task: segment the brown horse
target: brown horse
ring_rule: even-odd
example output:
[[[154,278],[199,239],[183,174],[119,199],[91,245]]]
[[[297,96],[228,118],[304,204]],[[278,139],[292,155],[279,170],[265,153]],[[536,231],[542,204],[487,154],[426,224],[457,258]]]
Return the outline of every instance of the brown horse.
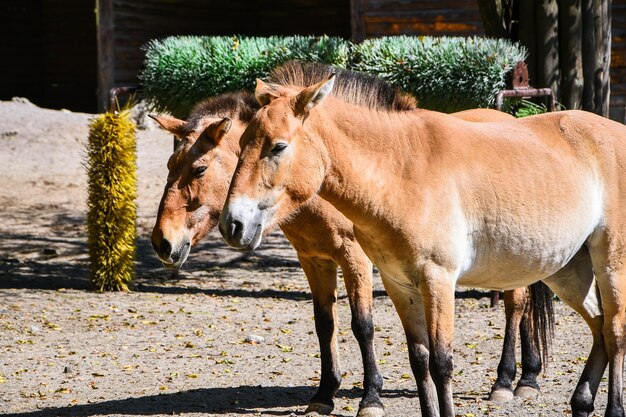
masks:
[[[253,95],[246,93],[231,93],[199,103],[186,121],[161,116],[154,119],[177,138],[176,150],[168,162],[168,182],[160,205],[152,239],[155,250],[165,265],[179,268],[185,262],[191,248],[213,228],[225,201],[229,180],[234,172],[239,151],[239,137],[259,106]],[[330,413],[333,407],[332,399],[341,381],[335,342],[335,306],[337,265],[342,267],[353,315],[353,329],[362,351],[365,373],[365,392],[359,415],[373,415],[382,413],[379,395],[382,382],[374,358],[371,335],[371,267],[354,238],[351,224],[329,204],[315,196],[298,215],[281,225],[285,234],[295,248],[313,293],[316,324],[322,355],[322,376],[319,390],[308,408],[309,412]],[[505,292],[507,327],[502,359],[498,369],[498,377],[491,394],[492,399],[505,399],[513,396],[512,381],[515,377],[515,339],[518,327],[522,333],[522,376],[514,393],[519,396],[535,395],[538,390],[536,378],[542,366],[534,330],[542,326],[533,326],[534,319],[525,289]],[[358,103],[404,111],[415,108],[415,101],[378,81],[368,95],[352,96],[352,100]],[[293,63],[276,70],[273,75],[276,81],[288,84],[296,82],[303,85],[323,79],[330,69],[321,65]],[[493,110],[483,109],[457,113],[457,117],[475,121],[508,119],[513,117]],[[361,85],[372,85],[371,77],[348,75],[339,78],[348,82],[346,89],[359,92]],[[536,310],[550,304],[551,298],[531,304]]]
[[[380,396],[383,380],[377,367],[373,343],[372,298],[372,266],[355,239],[351,223],[327,202],[316,197],[281,225],[283,232],[295,249],[312,291],[315,323],[321,351],[321,376],[318,390],[311,400],[306,414],[330,414],[334,407],[333,400],[341,381],[338,353],[336,325],[337,268],[341,266],[352,313],[352,329],[361,350],[364,369],[364,394],[359,406],[359,416],[370,417],[385,415]],[[191,247],[203,238],[217,223],[220,212],[227,197],[227,190],[239,156],[239,138],[259,106],[252,93],[231,93],[205,101],[196,107],[187,121],[166,117],[153,117],[161,126],[175,135],[177,141],[174,152],[168,162],[168,181],[160,205],[156,223],[152,235],[152,244],[159,257],[166,266],[178,268],[185,262]],[[377,83],[378,105],[395,109],[414,108],[414,101],[382,83]]]
[[[227,243],[240,249],[253,249],[261,243],[263,232],[318,193],[353,222],[356,239],[379,269],[386,288],[404,324],[413,371],[417,380],[423,416],[454,416],[451,385],[453,371],[451,346],[454,326],[454,291],[456,285],[505,290],[524,286],[542,280],[586,319],[593,336],[593,347],[571,401],[573,416],[587,416],[592,410],[601,376],[609,363],[609,389],[606,416],[623,416],[622,383],[626,305],[626,222],[624,207],[626,200],[626,127],[587,112],[567,111],[496,123],[473,123],[431,111],[392,112],[355,105],[333,91],[334,75],[329,79],[305,88],[257,83],[256,97],[263,106],[255,115],[241,138],[242,152],[218,226]],[[437,391],[426,384],[429,368]]]

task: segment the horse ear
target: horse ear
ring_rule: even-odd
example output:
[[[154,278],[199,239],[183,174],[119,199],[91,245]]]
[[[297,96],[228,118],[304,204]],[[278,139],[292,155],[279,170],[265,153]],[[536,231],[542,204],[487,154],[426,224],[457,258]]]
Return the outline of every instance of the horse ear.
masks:
[[[277,97],[270,85],[266,83],[259,79],[256,79],[255,96],[260,105],[264,106],[268,104]]]
[[[214,140],[215,144],[218,144],[223,138],[230,130],[232,126],[232,120],[227,117],[218,122],[219,123],[214,123],[208,126],[206,130],[207,136]]]
[[[185,122],[182,120],[172,117],[167,116],[163,116],[149,115],[149,117],[156,121],[162,128],[166,130],[175,135],[179,139],[183,137],[184,133],[183,129]]]
[[[333,88],[336,74],[334,73],[330,75],[328,79],[308,87],[301,91],[296,98],[296,111],[301,114],[306,114],[314,107],[319,104],[329,95]]]

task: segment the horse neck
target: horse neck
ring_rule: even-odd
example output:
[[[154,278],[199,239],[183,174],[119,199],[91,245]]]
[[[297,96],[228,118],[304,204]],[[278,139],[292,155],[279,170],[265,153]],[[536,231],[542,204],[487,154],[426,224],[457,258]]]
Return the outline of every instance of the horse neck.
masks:
[[[369,219],[373,217],[384,217],[386,212],[385,201],[395,199],[408,166],[413,173],[419,172],[420,166],[424,166],[428,146],[420,136],[426,124],[421,111],[399,112],[388,112],[359,107],[333,100],[328,107],[321,107],[315,118],[315,129],[325,145],[330,161],[330,165],[320,191],[320,196],[333,204],[356,224],[361,219]]]

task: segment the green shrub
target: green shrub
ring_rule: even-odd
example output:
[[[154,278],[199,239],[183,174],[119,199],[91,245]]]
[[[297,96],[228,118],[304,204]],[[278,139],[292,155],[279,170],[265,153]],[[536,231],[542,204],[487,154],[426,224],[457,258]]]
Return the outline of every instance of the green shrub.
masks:
[[[130,110],[125,110],[118,113],[107,113],[96,116],[90,123],[90,129],[87,147],[87,159],[85,163],[88,177],[87,228],[90,271],[90,279],[98,291],[128,291],[128,285],[134,277],[134,268],[136,249],[136,209],[135,200],[137,195],[135,126],[131,118]]]
[[[274,67],[288,60],[317,61],[345,68],[349,58],[349,42],[339,38],[324,36],[320,37],[304,36],[259,38],[255,37],[185,37],[171,37],[161,40],[153,40],[145,46],[146,56],[143,69],[139,77],[144,95],[155,110],[169,112],[178,117],[186,117],[193,106],[202,99],[229,91],[250,90],[254,88],[256,78],[265,78]]]
[[[388,81],[415,96],[420,107],[449,113],[477,107],[486,107],[492,103],[497,92],[505,88],[506,73],[517,63],[525,58],[525,50],[518,45],[502,39],[447,37],[415,37],[399,36],[367,40],[355,46],[352,69],[376,75]]]
[[[520,101],[517,107],[514,111],[514,116],[518,118],[526,117],[539,114],[546,113],[548,110],[546,105],[542,103],[538,104],[528,100],[520,100]]]
[[[169,112],[178,117],[185,117],[195,103],[206,97],[241,89],[253,90],[255,78],[265,78],[275,66],[288,60],[317,61],[379,76],[415,96],[420,106],[428,109],[449,112],[490,105],[498,91],[504,88],[506,75],[516,62],[524,59],[525,53],[523,48],[506,40],[478,38],[422,37],[390,37],[368,40],[356,45],[338,38],[324,37],[295,37],[262,38],[244,37],[174,37],[152,41],[147,45],[144,69],[140,75],[144,96],[155,110]]]

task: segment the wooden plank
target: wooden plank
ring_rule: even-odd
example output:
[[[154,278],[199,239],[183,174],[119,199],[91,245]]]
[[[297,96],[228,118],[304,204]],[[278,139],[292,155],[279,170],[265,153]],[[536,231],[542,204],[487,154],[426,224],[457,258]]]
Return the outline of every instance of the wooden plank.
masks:
[[[597,114],[608,117],[609,113],[610,83],[610,78],[609,74],[611,53],[611,0],[593,0],[593,10],[595,17],[594,38],[594,64],[595,64],[593,81],[594,97],[593,106],[592,110]]]
[[[363,17],[364,11],[365,9],[364,4],[364,0],[350,0],[351,8],[351,38],[353,42],[360,42],[365,39],[366,34],[365,29],[365,23]]]
[[[431,9],[467,10],[478,10],[478,5],[475,1],[459,0],[380,0],[365,0],[363,7],[368,11],[372,12],[403,11],[420,12]]]
[[[456,20],[440,18],[434,19],[385,17],[379,16],[375,17],[365,16],[366,33],[368,37],[375,35],[381,36],[388,35],[437,35],[460,36],[469,36],[483,32],[480,20],[473,21],[469,21],[460,16]]]
[[[559,43],[560,55],[559,60],[562,73],[561,88],[561,102],[568,109],[578,109],[581,107],[583,86],[582,75],[582,60],[581,56],[582,44],[581,7],[579,0],[559,0],[558,8],[559,10]]]
[[[569,62],[563,60],[560,42],[563,38],[559,38],[559,5],[557,0],[545,0],[540,2],[536,10],[536,45],[537,57],[542,57],[537,60],[537,81],[536,87],[550,87],[558,98],[560,94],[561,70],[564,62]],[[579,52],[582,45],[578,45]],[[582,94],[582,84],[581,86],[581,96]],[[582,66],[580,74],[582,75]],[[578,40],[580,43],[580,36]]]
[[[115,71],[114,50],[115,46],[114,33],[114,15],[113,6],[114,0],[96,0],[96,18],[98,46],[98,66],[99,70],[98,79],[98,111],[103,111],[107,108],[108,102],[108,96],[110,89],[114,87],[115,83]]]

